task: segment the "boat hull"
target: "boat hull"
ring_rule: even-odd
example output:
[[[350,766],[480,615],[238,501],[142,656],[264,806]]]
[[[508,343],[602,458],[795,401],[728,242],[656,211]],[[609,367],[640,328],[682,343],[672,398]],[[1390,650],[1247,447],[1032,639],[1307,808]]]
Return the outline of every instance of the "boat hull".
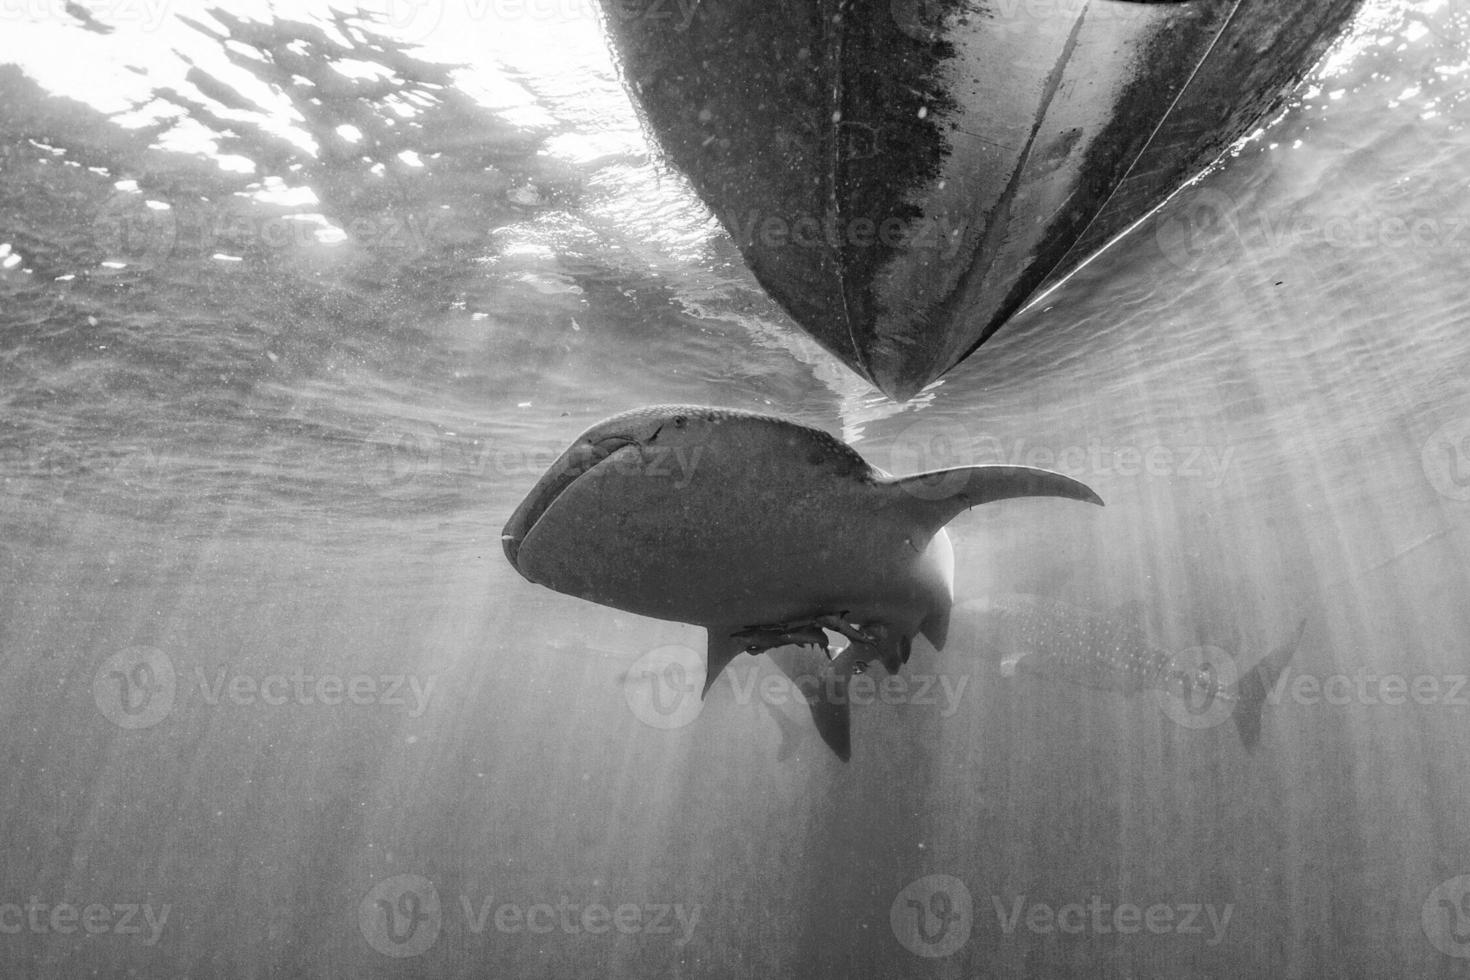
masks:
[[[1351,17],[1360,0],[1191,0],[1177,4],[1113,0],[896,0],[876,2],[725,0],[603,0],[606,26],[627,83],[667,161],[683,173],[736,242],[759,283],[822,345],[893,398],[907,398],[963,360],[1029,301],[1133,224],[1257,125],[1319,58]]]

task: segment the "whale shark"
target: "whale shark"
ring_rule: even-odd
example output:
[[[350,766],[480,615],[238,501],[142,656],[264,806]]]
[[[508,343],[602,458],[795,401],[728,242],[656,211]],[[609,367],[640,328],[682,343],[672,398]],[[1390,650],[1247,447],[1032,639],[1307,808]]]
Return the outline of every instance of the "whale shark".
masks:
[[[850,722],[843,682],[875,660],[893,674],[909,659],[915,637],[922,636],[937,650],[945,644],[953,598],[954,555],[944,525],[974,505],[1022,497],[1055,497],[1102,505],[1094,491],[1072,477],[1035,467],[1004,465],[967,466],[898,477],[883,472],[829,433],[783,418],[746,411],[697,405],[660,405],[628,411],[597,423],[574,440],[513,511],[501,534],[508,562],[527,580],[559,592],[636,614],[701,626],[707,630],[705,695],[734,657],[791,647],[809,658],[793,670],[810,677],[811,653],[823,654],[822,683],[805,686],[813,719],[825,743],[842,759],[850,758]],[[849,641],[840,653],[832,654],[831,633]]]
[[[1112,611],[1095,611],[1053,598],[1027,593],[1008,593],[967,601],[955,610],[984,645],[984,660],[996,666],[1004,678],[1027,674],[1049,681],[1132,696],[1147,692],[1162,694],[1201,713],[1214,701],[1226,707],[1244,748],[1252,751],[1259,742],[1263,709],[1267,696],[1295,654],[1306,627],[1303,619],[1293,635],[1246,670],[1227,651],[1205,647],[1172,653],[1152,643],[1133,603]]]

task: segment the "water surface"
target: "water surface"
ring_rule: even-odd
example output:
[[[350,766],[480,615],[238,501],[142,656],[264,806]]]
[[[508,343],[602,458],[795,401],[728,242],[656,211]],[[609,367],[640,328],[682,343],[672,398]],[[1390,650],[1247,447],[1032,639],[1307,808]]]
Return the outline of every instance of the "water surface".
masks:
[[[588,10],[421,5],[345,16],[327,8],[6,10],[0,49],[0,742],[0,959],[7,975],[33,977],[925,976],[1168,977],[1462,976],[1470,949],[1467,752],[1470,531],[1469,18],[1451,4],[1371,0],[1353,30],[1267,129],[909,405],[890,404],[816,347],[757,289],[730,242],[650,148]],[[531,587],[501,557],[499,527],[557,452],[597,418],[648,402],[701,402],[776,412],[834,432],[893,473],[1004,458],[1063,468],[1098,490],[1105,510],[1035,500],[989,505],[956,520],[957,602],[1028,593],[1133,625],[1162,650],[1219,649],[1247,665],[1307,625],[1288,681],[1249,753],[1227,725],[1182,725],[1153,702],[996,672],[980,618],[959,610],[945,651],[918,646],[905,693],[857,710],[852,763],[832,760],[792,707],[761,698],[748,670],[699,710],[650,708],[646,667],[703,645],[695,628],[641,619]]]

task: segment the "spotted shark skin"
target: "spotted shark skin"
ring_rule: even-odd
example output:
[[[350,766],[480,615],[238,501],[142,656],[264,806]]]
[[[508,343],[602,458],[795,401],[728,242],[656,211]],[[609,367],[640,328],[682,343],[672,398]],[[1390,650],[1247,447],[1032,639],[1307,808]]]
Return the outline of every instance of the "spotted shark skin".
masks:
[[[1010,593],[965,602],[957,612],[972,619],[986,657],[1005,677],[1028,674],[1054,682],[1132,696],[1151,691],[1178,696],[1220,700],[1232,704],[1231,716],[1243,744],[1252,750],[1258,741],[1265,698],[1295,654],[1307,626],[1303,620],[1292,637],[1248,669],[1241,669],[1234,661],[1214,667],[1155,646],[1137,616],[1091,611],[1062,601],[1032,594]]]

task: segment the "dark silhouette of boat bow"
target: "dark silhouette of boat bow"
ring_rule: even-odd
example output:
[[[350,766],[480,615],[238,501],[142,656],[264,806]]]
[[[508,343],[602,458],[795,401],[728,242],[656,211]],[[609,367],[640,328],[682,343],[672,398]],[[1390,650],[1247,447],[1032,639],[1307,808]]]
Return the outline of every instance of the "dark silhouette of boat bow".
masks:
[[[738,245],[754,276],[800,325],[839,358],[894,399],[908,398],[968,356],[1039,292],[1058,282],[1250,132],[1320,57],[1351,16],[1360,0],[884,0],[877,2],[722,0],[603,0],[605,20],[626,81],[667,160],[685,175]]]

